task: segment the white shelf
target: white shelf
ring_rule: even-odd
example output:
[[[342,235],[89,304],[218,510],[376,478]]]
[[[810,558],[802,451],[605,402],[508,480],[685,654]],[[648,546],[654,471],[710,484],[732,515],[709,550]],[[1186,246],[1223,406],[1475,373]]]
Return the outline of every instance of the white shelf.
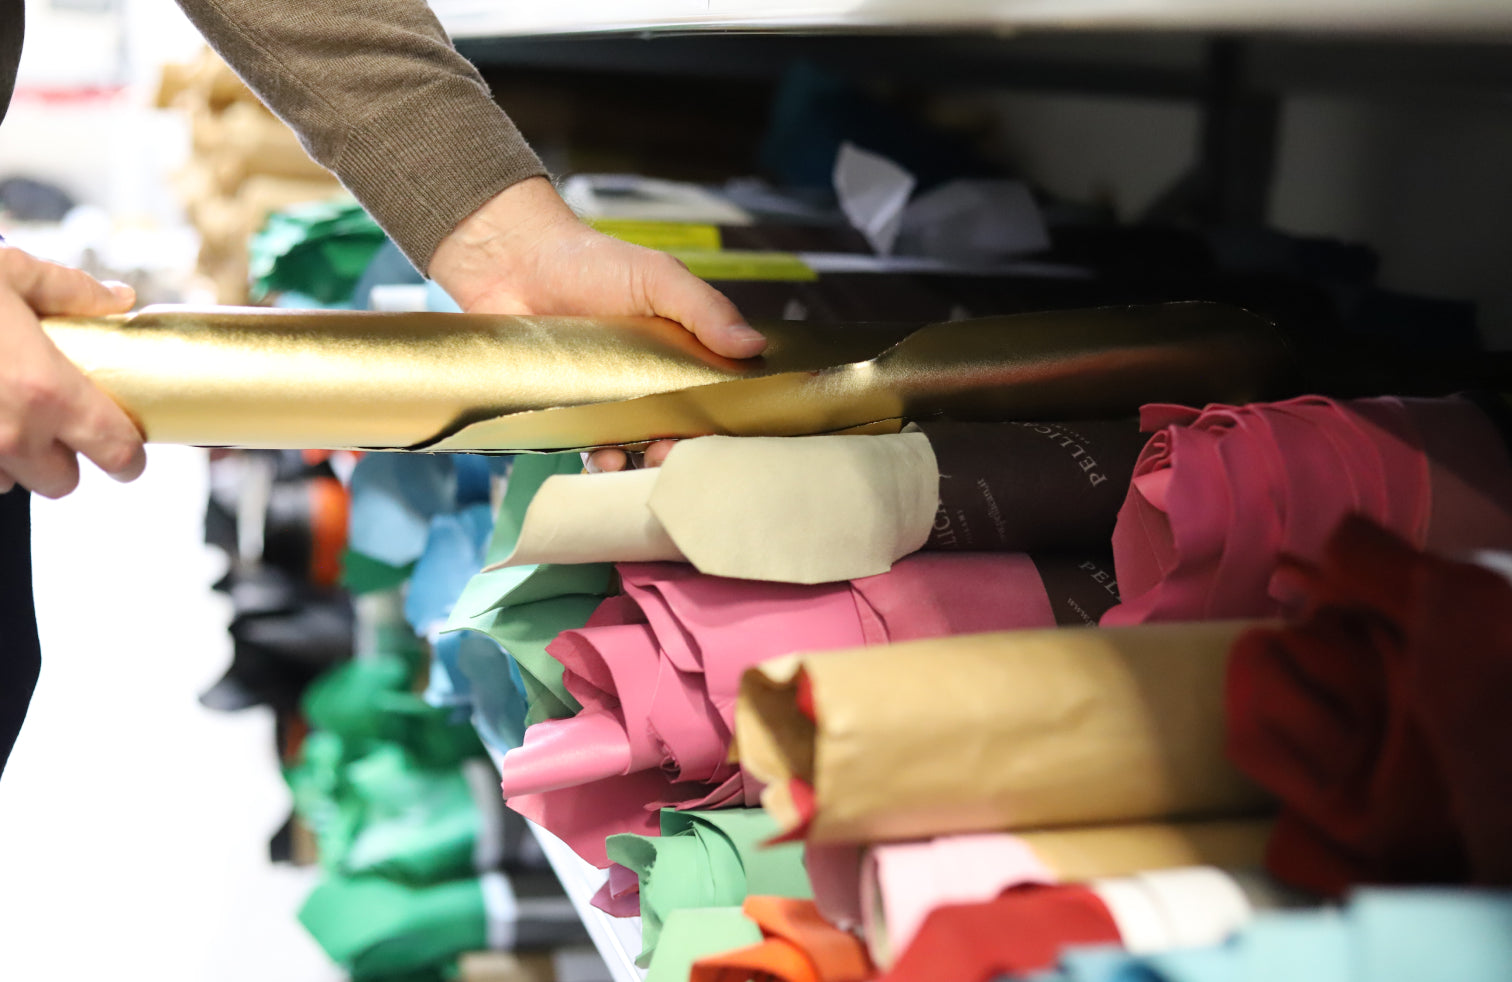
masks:
[[[1490,35],[1512,40],[1512,4],[1501,0],[786,0],[556,0],[550,3],[521,3],[514,0],[432,0],[432,7],[455,39],[633,33],[681,33],[705,31],[980,31],[1004,33],[1028,29],[1226,31],[1296,31],[1438,36],[1483,39]]]
[[[590,900],[606,880],[605,872],[594,867],[576,855],[566,844],[546,830],[530,822],[530,829],[536,837],[612,976],[615,982],[644,982],[647,973],[635,965],[635,958],[641,948],[642,938],[640,917],[626,918],[614,917],[592,906]]]
[[[644,982],[647,973],[635,965],[635,957],[640,952],[642,941],[641,921],[639,917],[627,918],[614,917],[592,906],[590,900],[607,879],[607,874],[579,857],[560,839],[534,823],[527,823],[558,878],[615,982]],[[488,748],[496,767],[502,767],[502,753]]]

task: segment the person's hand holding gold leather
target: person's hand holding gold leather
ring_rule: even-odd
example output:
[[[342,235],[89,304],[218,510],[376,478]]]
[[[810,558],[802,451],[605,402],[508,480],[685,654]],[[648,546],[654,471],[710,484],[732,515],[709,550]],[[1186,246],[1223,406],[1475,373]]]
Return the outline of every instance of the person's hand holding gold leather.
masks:
[[[675,257],[603,235],[579,220],[546,179],[537,177],[520,182],[495,196],[460,224],[436,249],[428,272],[467,312],[505,314],[611,315],[659,316],[681,323],[713,352],[733,359],[759,356],[767,344],[725,296],[692,274]],[[623,450],[607,449],[589,455],[589,470],[623,470],[629,459]],[[643,466],[657,466],[670,451],[673,441],[658,441],[646,449]]]
[[[82,454],[119,481],[132,481],[142,473],[146,462],[142,436],[127,414],[91,382],[58,350],[40,328],[38,317],[53,315],[98,316],[127,312],[136,300],[133,290],[123,283],[104,284],[81,271],[36,258],[15,247],[0,245],[0,494],[19,484],[49,498],[63,497],[77,487],[80,477],[78,454]]]

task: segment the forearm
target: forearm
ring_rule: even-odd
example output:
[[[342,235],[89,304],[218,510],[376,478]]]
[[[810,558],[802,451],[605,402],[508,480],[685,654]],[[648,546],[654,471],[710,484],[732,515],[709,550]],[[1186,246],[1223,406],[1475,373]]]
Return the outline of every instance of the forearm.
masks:
[[[278,116],[296,132],[313,158],[334,172],[423,272],[428,270],[436,246],[466,218],[497,193],[527,177],[544,174],[544,168],[504,113],[494,104],[478,72],[456,52],[424,0],[178,0],[183,9],[217,51]]]

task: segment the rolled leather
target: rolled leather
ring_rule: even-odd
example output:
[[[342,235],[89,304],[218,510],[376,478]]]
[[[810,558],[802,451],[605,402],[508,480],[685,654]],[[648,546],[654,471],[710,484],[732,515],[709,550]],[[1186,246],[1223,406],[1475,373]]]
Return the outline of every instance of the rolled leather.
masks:
[[[1129,414],[1146,402],[1240,402],[1286,390],[1295,365],[1274,325],[1243,310],[1209,302],[1034,313],[928,325],[816,325],[780,321],[758,325],[771,342],[762,357],[737,362],[715,355],[671,321],[641,318],[516,317],[464,314],[157,307],[108,318],[48,318],[43,326],[58,348],[133,416],[149,441],[214,446],[462,451],[550,451],[633,445],[655,439],[705,435],[782,436],[851,431],[896,432],[902,420],[945,414],[957,419],[1081,419]]]

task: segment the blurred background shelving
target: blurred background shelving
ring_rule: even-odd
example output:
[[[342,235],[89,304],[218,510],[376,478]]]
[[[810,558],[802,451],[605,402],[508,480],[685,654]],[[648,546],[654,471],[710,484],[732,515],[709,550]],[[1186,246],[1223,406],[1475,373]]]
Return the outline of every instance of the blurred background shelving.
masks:
[[[1206,232],[1262,227],[1293,237],[1357,244],[1375,256],[1370,278],[1384,290],[1453,303],[1489,343],[1512,347],[1512,182],[1512,5],[1484,0],[1000,0],[815,0],[774,4],[707,0],[519,2],[435,0],[435,11],[556,175],[635,174],[714,186],[758,173],[781,187],[783,157],[771,139],[786,107],[837,92],[991,171],[1023,179],[1048,199],[1112,224],[1165,223]],[[94,475],[74,499],[38,505],[38,592],[50,662],[14,764],[0,788],[0,924],[32,924],[25,937],[0,945],[0,977],[95,976],[148,963],[162,982],[275,978],[313,982],[341,977],[292,920],[313,872],[265,863],[266,843],[289,814],[288,794],[269,749],[280,732],[261,708],[237,717],[216,716],[196,702],[230,657],[228,599],[205,588],[225,572],[203,546],[198,523],[211,472],[202,452],[156,447],[145,483],[121,490]],[[22,248],[137,285],[143,300],[248,301],[248,240],[271,211],[336,192],[282,127],[221,74],[217,97],[166,65],[217,71],[176,9],[153,0],[30,0],[28,44],[16,100],[0,133],[0,180],[41,182],[62,196],[38,198],[27,184],[0,184],[0,231]],[[616,982],[639,982],[637,922],[611,918],[587,904],[604,877],[543,832],[539,843]],[[98,919],[91,945],[73,945],[81,909]],[[1214,237],[1229,260],[1256,240]]]

